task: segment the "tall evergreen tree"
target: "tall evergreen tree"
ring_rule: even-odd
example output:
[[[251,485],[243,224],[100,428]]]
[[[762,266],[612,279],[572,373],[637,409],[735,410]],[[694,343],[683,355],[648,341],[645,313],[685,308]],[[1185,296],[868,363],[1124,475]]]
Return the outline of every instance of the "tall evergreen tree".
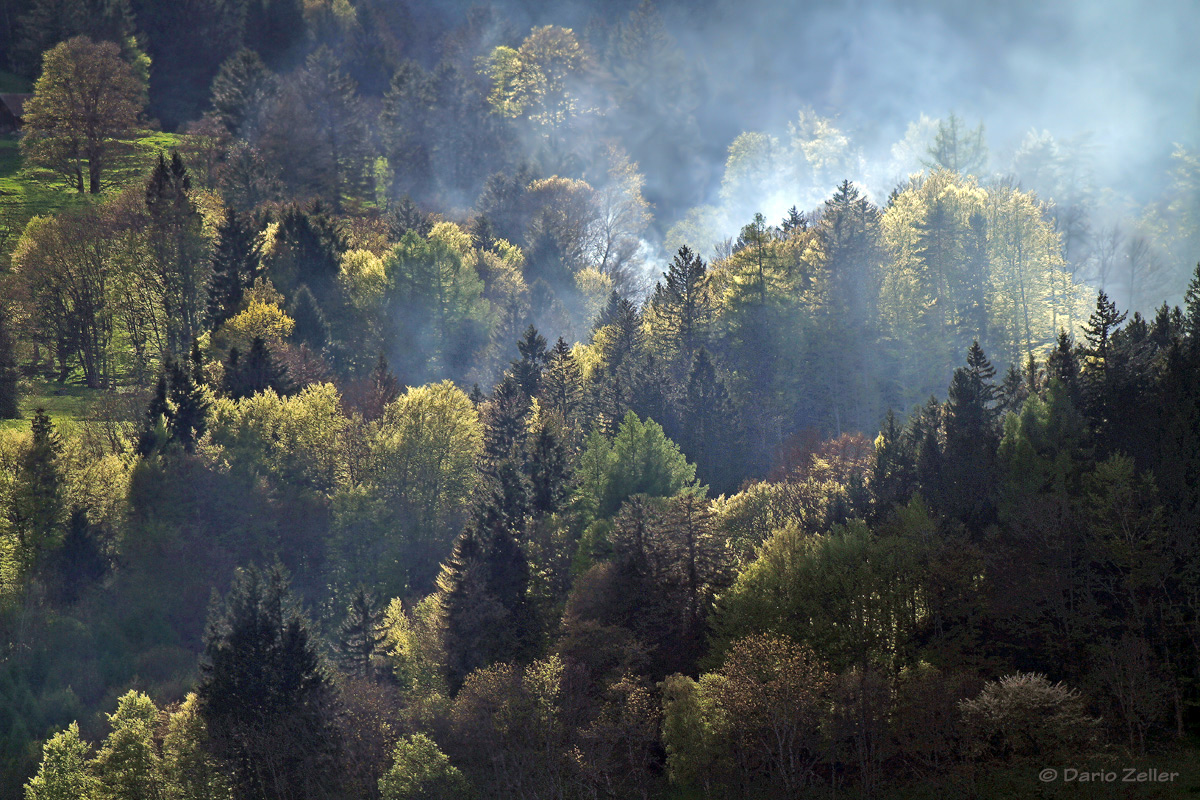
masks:
[[[334,689],[320,661],[308,622],[297,607],[280,566],[264,572],[254,567],[238,570],[228,595],[212,608],[206,630],[198,696],[212,751],[227,764],[233,775],[236,796],[274,800],[327,796],[338,788],[337,736],[333,725]]]
[[[442,612],[440,623],[446,659],[446,678],[452,690],[456,690],[470,672],[498,662],[522,660],[530,655],[536,638],[536,623],[533,607],[528,598],[529,567],[518,541],[527,507],[523,481],[510,464],[505,464],[499,471],[486,496],[477,504],[472,520],[456,541],[450,557],[443,565],[437,582],[439,601]]]
[[[243,357],[236,348],[231,348],[225,370],[224,390],[234,399],[249,397],[270,388],[280,395],[290,394],[294,387],[288,373],[286,366],[278,362],[261,337],[255,337],[247,354]]]
[[[252,129],[257,121],[256,116],[266,103],[268,97],[277,90],[275,78],[258,54],[247,48],[243,48],[228,58],[221,66],[211,85],[211,103],[215,117],[236,138],[251,139],[256,132]]]
[[[0,303],[0,419],[13,419],[20,417],[19,402],[19,373],[9,309],[6,304]]]
[[[673,363],[679,366],[680,370],[689,369],[698,350],[706,345],[712,312],[706,292],[707,268],[702,259],[684,245],[675,255],[662,280],[656,286],[649,303],[656,325],[656,341],[664,345]]]
[[[378,653],[386,637],[382,628],[383,612],[372,593],[360,584],[351,594],[343,620],[337,630],[335,647],[341,667],[348,674],[364,678],[370,677],[372,673],[372,660]]]
[[[17,562],[23,576],[39,562],[43,555],[57,545],[63,523],[65,486],[59,461],[62,451],[61,440],[44,408],[35,409],[31,424],[32,433],[30,445],[21,456],[7,512],[9,531],[15,538]]]
[[[995,371],[976,341],[968,352],[967,367],[956,369],[950,385],[944,416],[945,444],[942,456],[942,485],[937,498],[944,513],[963,522],[971,532],[979,534],[994,515],[995,457],[999,439],[994,410],[995,388],[992,383]]]
[[[217,239],[212,258],[212,273],[208,293],[208,313],[209,323],[214,329],[235,314],[244,291],[252,286],[261,269],[261,250],[256,233],[249,218],[229,208],[217,231]]]
[[[181,157],[176,151],[169,161],[162,152],[145,188],[145,203],[150,218],[149,241],[163,289],[161,294],[167,330],[167,353],[176,358],[184,358],[191,341],[200,333],[207,300],[206,293],[209,283],[210,256],[203,228],[203,219],[191,195],[191,179]]]
[[[308,345],[311,349],[319,351],[329,343],[330,334],[329,325],[319,303],[307,286],[302,284],[294,294],[289,311],[295,323],[292,336],[294,342]]]
[[[530,325],[517,345],[521,358],[512,364],[512,374],[520,388],[530,397],[537,396],[543,372],[550,354],[546,348],[547,342],[534,326]]]

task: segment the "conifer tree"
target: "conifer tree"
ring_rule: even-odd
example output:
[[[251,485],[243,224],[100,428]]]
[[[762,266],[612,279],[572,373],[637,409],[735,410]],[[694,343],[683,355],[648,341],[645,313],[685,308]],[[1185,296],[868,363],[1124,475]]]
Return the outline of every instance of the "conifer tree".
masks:
[[[259,54],[248,48],[243,48],[231,56],[222,64],[211,84],[211,103],[215,117],[234,137],[247,139],[255,132],[250,129],[260,108],[264,106],[269,95],[276,90],[274,75],[267,68]]]
[[[679,403],[678,440],[682,450],[696,466],[701,481],[710,485],[715,493],[734,492],[740,471],[732,452],[738,429],[737,418],[724,381],[718,376],[713,362],[706,349],[701,348],[695,355],[685,389]]]
[[[549,353],[546,348],[547,342],[533,325],[529,325],[517,347],[522,358],[513,362],[512,373],[515,380],[525,394],[531,398],[537,396],[542,375],[549,357]]]
[[[580,369],[571,349],[560,336],[554,347],[548,354],[546,367],[543,373],[540,389],[539,399],[544,407],[560,414],[567,423],[571,425],[579,410],[582,398],[582,378]]]
[[[217,238],[212,261],[212,274],[208,291],[208,313],[209,323],[214,329],[234,315],[240,302],[244,291],[252,286],[261,269],[261,250],[252,223],[247,217],[229,208],[217,231]]]
[[[149,242],[163,289],[161,295],[167,330],[167,352],[177,358],[183,358],[190,343],[200,333],[206,308],[211,261],[203,228],[203,219],[191,195],[191,179],[180,155],[176,151],[169,160],[161,152],[145,188],[145,204],[150,219]]]
[[[352,593],[347,606],[345,616],[338,628],[335,645],[340,664],[345,673],[366,679],[372,675],[372,661],[386,637],[381,625],[383,618],[383,611],[370,591],[360,585]]]
[[[994,512],[995,456],[999,442],[994,406],[995,389],[992,382],[995,372],[978,343],[974,341],[967,357],[967,367],[956,369],[950,385],[943,420],[945,443],[941,461],[942,479],[938,494],[939,510],[961,521],[973,532],[980,533]]]
[[[250,351],[243,357],[236,348],[231,348],[225,371],[225,390],[233,399],[243,399],[270,388],[280,395],[290,394],[294,388],[285,365],[278,362],[261,337],[255,337],[252,341]]]
[[[1200,361],[1200,262],[1198,262],[1185,294],[1185,308],[1183,330],[1183,335],[1187,345],[1188,352],[1194,361]]]
[[[204,384],[201,357],[198,342],[193,341],[189,362],[170,362],[167,369],[170,407],[168,428],[171,440],[178,442],[186,452],[193,452],[198,441],[203,435],[207,427],[207,414],[210,404],[208,391]]]
[[[306,285],[301,284],[294,294],[289,314],[295,322],[292,337],[295,342],[306,344],[312,349],[319,351],[329,343],[329,326],[324,313],[313,294]]]
[[[228,595],[212,608],[206,628],[198,698],[212,750],[232,772],[236,796],[280,800],[302,797],[320,797],[337,790],[337,736],[333,725],[334,689],[322,666],[307,621],[296,606],[281,567],[276,566],[265,572],[253,567],[238,570]]]
[[[13,419],[19,417],[19,373],[9,309],[0,302],[0,419]]]
[[[571,491],[571,460],[562,437],[555,427],[544,420],[534,434],[529,444],[528,467],[531,509],[538,514],[554,514],[565,506]]]
[[[712,312],[706,292],[707,268],[702,259],[684,245],[675,255],[662,281],[656,284],[650,303],[656,325],[662,328],[656,332],[656,341],[661,342],[680,369],[689,369],[698,349],[706,344]]]
[[[44,408],[37,408],[31,421],[32,435],[30,444],[21,457],[7,513],[9,530],[15,537],[17,562],[22,574],[26,574],[57,542],[63,520],[65,487],[59,460],[62,451],[61,440]]]
[[[501,661],[523,660],[531,653],[536,634],[536,625],[532,606],[527,597],[530,568],[517,539],[523,529],[527,502],[523,481],[510,464],[505,464],[498,472],[483,500],[477,504],[472,520],[456,541],[451,555],[443,565],[437,583],[441,617],[440,624],[446,658],[446,679],[452,690],[456,690],[470,672]]]

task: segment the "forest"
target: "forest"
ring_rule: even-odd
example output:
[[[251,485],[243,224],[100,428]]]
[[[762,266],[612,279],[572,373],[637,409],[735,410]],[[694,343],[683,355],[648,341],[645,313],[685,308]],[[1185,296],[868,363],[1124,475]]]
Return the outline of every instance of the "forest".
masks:
[[[774,2],[415,2],[391,0],[0,0],[0,800],[697,800],[701,798],[1172,797],[1200,791],[1200,98],[1200,13],[1170,0],[1130,20],[1124,44],[1096,41],[1135,77],[1097,73],[1089,4],[1017,2],[974,12],[951,0],[783,6]]]

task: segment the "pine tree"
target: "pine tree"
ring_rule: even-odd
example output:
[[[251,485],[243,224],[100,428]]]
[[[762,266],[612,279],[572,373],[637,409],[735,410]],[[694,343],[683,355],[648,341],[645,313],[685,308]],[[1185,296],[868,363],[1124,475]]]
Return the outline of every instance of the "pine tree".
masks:
[[[193,341],[190,362],[174,362],[168,366],[168,398],[170,402],[170,411],[168,417],[168,428],[171,440],[179,443],[187,453],[191,453],[207,428],[207,413],[211,404],[207,389],[204,385],[201,358],[198,342]]]
[[[1183,335],[1187,346],[1187,350],[1193,361],[1200,361],[1200,262],[1198,262],[1185,294],[1185,309],[1183,329]]]
[[[234,137],[248,139],[254,132],[250,129],[260,108],[264,106],[268,97],[276,90],[275,78],[258,54],[248,48],[243,48],[228,58],[221,66],[211,85],[211,104],[216,118]]]
[[[1066,390],[1073,403],[1078,404],[1080,400],[1079,381],[1080,372],[1079,363],[1075,346],[1069,334],[1065,330],[1060,330],[1056,347],[1047,358],[1047,374],[1049,379],[1059,381]]]
[[[527,434],[526,422],[530,411],[530,400],[512,376],[507,375],[494,389],[491,399],[481,408],[481,418],[484,428],[484,471],[489,474],[495,474],[501,464],[508,462],[520,465],[524,463],[524,453]]]
[[[735,492],[740,470],[733,453],[738,427],[737,418],[724,381],[718,376],[713,362],[706,349],[702,348],[695,355],[684,393],[679,403],[680,413],[677,436],[683,452],[695,464],[701,481],[710,485],[715,493]]]
[[[334,689],[322,666],[307,621],[297,608],[281,568],[277,566],[265,573],[253,567],[238,570],[228,595],[211,609],[206,629],[198,698],[213,752],[231,768],[237,796],[276,800],[324,796],[338,787],[337,738],[333,723]]]
[[[168,435],[167,428],[170,413],[170,409],[167,402],[167,370],[168,362],[158,379],[140,431],[136,450],[139,456],[145,458],[150,456],[160,445],[165,444]]]
[[[880,519],[885,518],[897,506],[906,504],[916,490],[916,456],[911,439],[904,434],[893,411],[889,408],[879,435],[875,441],[875,458],[872,467],[870,486],[873,498],[875,516]]]
[[[346,673],[357,677],[368,678],[372,676],[372,660],[377,654],[386,636],[381,626],[383,611],[370,591],[360,584],[351,595],[343,621],[338,628],[335,646],[340,664]]]
[[[553,514],[561,510],[569,498],[571,490],[571,460],[562,437],[551,424],[544,421],[534,434],[529,445],[528,469],[531,507],[536,514]]]
[[[251,222],[247,217],[229,209],[217,230],[217,240],[212,259],[212,274],[208,291],[208,316],[211,327],[216,328],[236,313],[244,291],[252,286],[261,269],[261,247]]]
[[[203,229],[203,218],[191,195],[191,179],[180,155],[176,151],[169,160],[161,152],[145,188],[145,203],[150,221],[149,232],[150,247],[163,289],[161,294],[167,329],[168,353],[182,358],[190,342],[200,333],[206,308],[211,262]]]
[[[503,661],[519,661],[532,653],[537,628],[532,605],[528,599],[529,565],[517,540],[523,527],[527,502],[521,477],[509,463],[499,470],[484,499],[477,504],[472,520],[456,541],[451,556],[443,565],[437,582],[448,684],[454,692],[470,672]]]

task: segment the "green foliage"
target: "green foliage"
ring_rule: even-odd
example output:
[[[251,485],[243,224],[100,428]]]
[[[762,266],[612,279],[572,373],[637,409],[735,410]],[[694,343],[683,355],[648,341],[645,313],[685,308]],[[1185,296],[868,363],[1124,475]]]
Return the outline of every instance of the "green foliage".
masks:
[[[713,626],[718,633],[718,654],[729,642],[752,633],[768,632],[789,637],[808,646],[839,670],[856,665],[877,665],[897,669],[909,662],[926,621],[922,570],[918,566],[925,558],[919,539],[875,535],[862,522],[852,522],[825,535],[807,533],[794,523],[774,533],[721,599]]]
[[[106,800],[153,800],[159,796],[160,787],[159,772],[161,768],[160,759],[154,740],[154,734],[158,719],[158,710],[148,696],[131,690],[119,699],[116,711],[107,716],[111,729],[91,765],[100,782],[97,796]]]
[[[382,800],[464,800],[473,794],[468,783],[461,773],[431,739],[420,733],[405,737],[401,737],[394,746],[392,765],[380,780],[379,789]]]
[[[88,770],[86,761],[90,747],[80,739],[78,724],[73,722],[66,730],[60,732],[48,740],[43,747],[43,758],[37,774],[25,786],[25,800],[83,800],[94,797],[99,783]]]
[[[702,488],[695,482],[695,464],[690,464],[675,444],[667,438],[661,426],[652,420],[642,421],[631,410],[625,416],[611,442],[597,430],[589,436],[584,451],[580,456],[578,501],[587,514],[602,517],[612,516],[624,501],[636,494],[643,494],[653,497],[669,497],[681,491],[703,492]]]
[[[23,109],[26,133],[22,140],[22,152],[36,163],[56,171],[81,194],[85,191],[85,169],[87,177],[86,189],[92,194],[100,194],[102,177],[122,139],[131,135],[141,109],[145,89],[132,68],[122,60],[119,47],[111,42],[96,43],[86,37],[78,36],[55,46],[44,54],[42,73],[34,87],[34,96]]]

